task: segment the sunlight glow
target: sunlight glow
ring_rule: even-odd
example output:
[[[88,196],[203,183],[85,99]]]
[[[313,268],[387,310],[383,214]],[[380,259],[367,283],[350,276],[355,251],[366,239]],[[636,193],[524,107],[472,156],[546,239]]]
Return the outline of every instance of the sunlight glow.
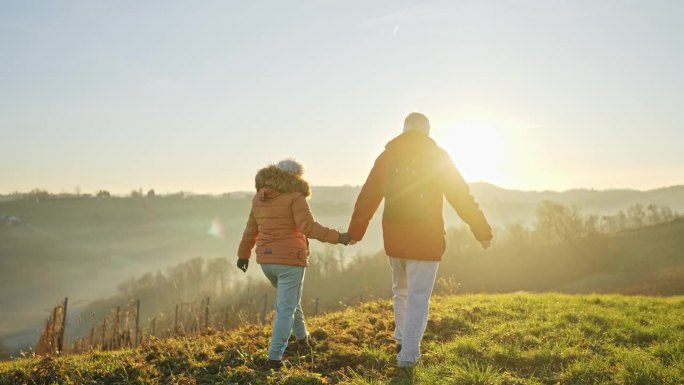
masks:
[[[455,122],[446,126],[437,139],[438,143],[447,151],[465,179],[470,182],[483,181],[495,184],[506,184],[508,177],[505,164],[507,158],[505,142],[500,129],[495,123],[483,120],[468,120]]]

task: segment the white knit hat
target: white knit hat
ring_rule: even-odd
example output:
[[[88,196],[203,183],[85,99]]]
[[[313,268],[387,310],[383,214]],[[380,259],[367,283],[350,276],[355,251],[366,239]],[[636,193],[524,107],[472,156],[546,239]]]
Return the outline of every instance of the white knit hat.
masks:
[[[429,134],[430,127],[428,118],[424,115],[420,113],[415,112],[411,113],[405,118],[403,132],[411,131],[415,131],[423,133],[428,136]]]
[[[302,176],[304,172],[304,168],[302,164],[291,158],[281,160],[281,161],[277,163],[276,167],[284,171],[294,174],[298,176]]]

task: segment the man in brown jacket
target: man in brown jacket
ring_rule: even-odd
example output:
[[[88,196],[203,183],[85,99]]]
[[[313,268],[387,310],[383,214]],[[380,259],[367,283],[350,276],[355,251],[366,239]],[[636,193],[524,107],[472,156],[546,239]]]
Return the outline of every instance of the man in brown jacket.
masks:
[[[452,206],[463,221],[468,224],[476,239],[481,242],[485,249],[489,247],[492,237],[491,227],[471,194],[468,186],[445,151],[439,147],[429,136],[429,121],[423,114],[411,113],[405,119],[403,133],[390,141],[377,159],[357,199],[349,228],[349,234],[352,240],[359,241],[363,238],[370,221],[383,199],[385,203],[382,222],[384,245],[393,273],[393,293],[397,350],[398,373],[413,378],[413,368],[420,357],[420,343],[427,324],[429,302],[439,262],[445,250],[444,225],[442,214],[443,198]]]

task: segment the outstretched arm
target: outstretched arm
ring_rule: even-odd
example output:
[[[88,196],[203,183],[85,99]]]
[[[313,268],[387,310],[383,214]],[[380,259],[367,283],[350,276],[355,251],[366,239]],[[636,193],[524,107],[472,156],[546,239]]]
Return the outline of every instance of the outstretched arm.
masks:
[[[470,228],[476,239],[482,243],[484,248],[488,247],[493,236],[491,228],[478,204],[473,197],[467,184],[449,157],[445,153],[442,166],[446,176],[445,181],[445,196],[450,205],[452,206],[459,216]]]
[[[304,235],[310,238],[329,243],[336,244],[340,241],[340,235],[338,231],[329,228],[321,225],[314,220],[312,213],[304,195],[301,195],[295,199],[292,205],[292,209],[293,217],[297,226]]]
[[[250,211],[249,217],[240,243],[238,249],[238,259],[249,259],[251,255],[251,251],[255,245],[258,234],[258,225],[252,211]]]
[[[386,169],[386,162],[384,153],[378,157],[365,182],[357,199],[348,230],[352,240],[361,241],[369,225],[370,221],[377,210],[384,196],[384,188]]]

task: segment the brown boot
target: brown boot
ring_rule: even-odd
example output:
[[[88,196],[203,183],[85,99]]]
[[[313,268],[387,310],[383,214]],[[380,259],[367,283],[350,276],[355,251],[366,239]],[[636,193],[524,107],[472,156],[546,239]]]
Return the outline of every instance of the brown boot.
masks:
[[[284,369],[285,365],[282,360],[270,360],[270,359],[263,365],[262,369],[266,371],[271,370],[275,370],[273,371]]]
[[[296,346],[298,354],[299,355],[309,355],[312,353],[312,349],[309,336],[307,335],[308,336],[302,339],[296,340]]]

